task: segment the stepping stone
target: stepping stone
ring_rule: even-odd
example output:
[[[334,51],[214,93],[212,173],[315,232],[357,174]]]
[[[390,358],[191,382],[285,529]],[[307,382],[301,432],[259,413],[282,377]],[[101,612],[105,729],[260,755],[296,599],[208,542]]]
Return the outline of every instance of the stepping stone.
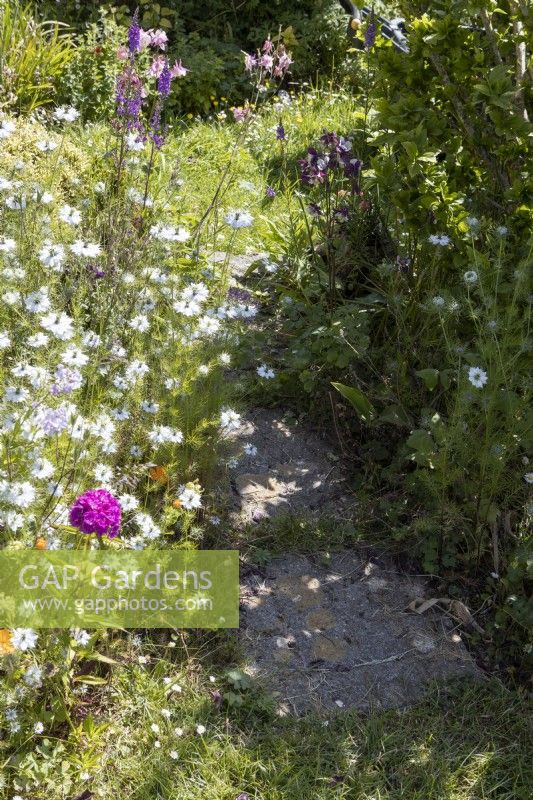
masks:
[[[233,524],[254,522],[283,513],[291,512],[320,513],[329,512],[339,515],[347,501],[342,469],[329,441],[297,423],[283,419],[281,413],[268,409],[258,409],[247,416],[240,428],[232,437],[234,446],[240,451],[246,443],[256,445],[257,455],[243,457],[233,475],[233,483],[240,510],[233,518]]]
[[[421,578],[400,573],[394,565],[376,561],[352,551],[344,551],[334,555],[327,566],[301,555],[289,554],[273,561],[259,573],[251,569],[242,582],[240,637],[250,672],[276,697],[279,713],[301,715],[310,711],[327,712],[353,708],[360,710],[406,706],[418,701],[432,679],[475,678],[481,676],[461,640],[461,629],[454,620],[434,608],[422,616],[407,610],[412,600],[430,597],[430,588]]]

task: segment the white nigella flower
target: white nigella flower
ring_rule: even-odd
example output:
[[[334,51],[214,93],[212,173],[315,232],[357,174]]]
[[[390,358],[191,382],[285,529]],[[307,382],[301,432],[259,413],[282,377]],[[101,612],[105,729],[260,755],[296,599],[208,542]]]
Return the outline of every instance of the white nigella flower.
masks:
[[[433,234],[428,237],[428,241],[432,244],[438,246],[448,246],[451,241],[450,237],[444,234]]]
[[[130,151],[135,152],[139,152],[143,150],[145,146],[145,144],[138,134],[132,131],[127,134],[125,141],[126,146]]]
[[[155,414],[159,411],[159,404],[152,401],[142,401],[141,406],[142,410],[146,413]]]
[[[148,319],[145,315],[138,315],[132,318],[131,318],[128,324],[131,328],[139,332],[146,332],[150,327],[150,323]]]
[[[177,751],[175,750],[171,750],[169,753],[170,758],[174,760],[177,760],[179,757],[179,755]]]
[[[0,191],[6,191],[10,190],[13,186],[13,184],[11,181],[0,176]]]
[[[44,726],[42,722],[39,721],[34,724],[34,733],[38,735],[43,733],[44,729]]]
[[[533,484],[533,472],[529,472],[524,475],[524,480],[529,484]]]
[[[244,445],[244,452],[249,456],[256,456],[258,451],[256,446],[252,444],[248,443]]]
[[[6,119],[0,120],[0,140],[9,138],[15,131],[16,129],[15,123],[13,121]]]
[[[86,242],[82,240],[78,239],[70,246],[70,250],[76,255],[88,258],[94,258],[101,254],[101,248],[99,244]]]
[[[438,308],[444,307],[445,303],[445,299],[441,296],[434,296],[431,301],[434,306]]]
[[[23,211],[26,207],[27,203],[26,196],[24,194],[17,196],[10,196],[5,199],[5,206],[11,210],[18,211]]]
[[[488,377],[486,372],[480,367],[470,367],[468,371],[468,378],[470,382],[474,387],[479,388],[483,388],[488,381]]]
[[[477,272],[474,270],[469,270],[464,273],[463,278],[466,284],[472,284],[477,282],[478,278]]]
[[[2,298],[3,302],[7,305],[12,306],[16,304],[20,301],[21,295],[18,290],[13,290],[3,293]]]
[[[7,331],[0,331],[0,350],[6,349],[10,347],[11,345],[11,340]]]
[[[39,332],[35,334],[28,337],[26,344],[30,347],[35,349],[46,346],[49,342],[49,338],[45,333]]]
[[[68,315],[63,312],[58,314],[52,312],[40,319],[40,325],[55,337],[63,341],[68,341],[74,336],[73,325],[73,321]]]
[[[48,241],[43,244],[43,246],[39,253],[39,261],[45,266],[56,272],[61,272],[65,253],[63,245],[59,244],[55,245]]]
[[[58,215],[60,220],[68,224],[75,226],[79,225],[81,221],[81,212],[77,209],[67,204],[60,208]]]
[[[479,226],[479,221],[476,217],[470,216],[466,218],[466,221],[469,226],[469,227],[474,228]]]
[[[23,679],[27,686],[31,688],[40,688],[42,685],[42,670],[36,665],[30,665],[24,674]]]
[[[84,646],[88,644],[91,638],[91,634],[87,630],[75,628],[70,631],[72,637],[77,644],[81,646]]]
[[[25,308],[31,313],[42,313],[50,310],[51,304],[48,295],[48,289],[44,287],[39,290],[30,294],[25,297],[24,302]]]
[[[203,315],[198,321],[198,333],[204,335],[211,336],[218,332],[221,324],[220,321],[215,318],[211,317],[207,315]]]
[[[42,152],[51,152],[55,150],[59,146],[58,143],[53,140],[47,139],[49,140],[39,140],[36,144],[37,148]]]
[[[256,371],[259,377],[266,379],[272,379],[276,376],[273,370],[265,364],[263,364],[258,367]]]
[[[206,727],[203,725],[200,724],[196,726],[196,733],[199,735],[203,735],[206,731]]]
[[[202,505],[200,492],[193,488],[185,486],[180,486],[178,489],[178,497],[183,507],[187,510],[193,510],[201,507]]]
[[[32,628],[16,628],[12,630],[11,637],[11,643],[14,648],[18,650],[25,651],[33,649],[36,645],[38,639],[38,635]]]
[[[10,252],[14,252],[16,248],[16,243],[14,239],[4,237],[0,237],[0,252],[4,252],[8,253]]]
[[[97,464],[94,469],[93,473],[96,483],[100,484],[104,486],[108,486],[112,483],[113,479],[113,472],[112,468],[106,465],[102,464]]]
[[[139,507],[139,502],[135,496],[127,494],[123,494],[118,497],[118,499],[121,507],[124,512],[135,510]]]
[[[237,229],[249,227],[253,224],[253,216],[245,210],[239,209],[232,209],[224,217],[225,222],[234,229]]]
[[[231,358],[230,354],[224,352],[220,354],[219,355],[218,359],[221,365],[225,366],[229,366],[231,362]]]
[[[500,236],[506,236],[508,232],[508,228],[506,226],[500,225],[495,228],[496,233]]]
[[[241,422],[241,415],[231,409],[225,409],[221,411],[220,420],[220,426],[222,431],[226,432],[230,432],[239,429]]]
[[[148,438],[153,445],[156,446],[167,443],[173,443],[180,444],[183,440],[183,435],[181,431],[173,429],[170,426],[160,425],[152,429],[148,434]]]
[[[79,116],[79,112],[75,108],[71,106],[61,106],[56,108],[53,115],[55,120],[60,121],[68,122],[72,122],[76,120]]]

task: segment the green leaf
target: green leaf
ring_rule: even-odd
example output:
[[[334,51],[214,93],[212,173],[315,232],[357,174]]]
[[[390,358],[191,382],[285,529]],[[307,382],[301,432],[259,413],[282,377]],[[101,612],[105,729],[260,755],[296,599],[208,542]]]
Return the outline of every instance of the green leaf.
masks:
[[[342,383],[332,382],[332,386],[346,399],[347,399],[356,411],[364,421],[370,421],[375,415],[375,409],[365,395],[360,390],[355,387],[350,387],[343,384]]]
[[[407,440],[407,445],[414,450],[424,454],[428,454],[434,451],[435,447],[434,441],[428,432],[422,429],[414,430]]]
[[[88,685],[92,685],[96,686],[103,685],[107,684],[107,679],[101,677],[89,675],[81,675],[74,677],[73,681],[81,683]]]
[[[431,368],[425,368],[427,369],[420,370],[416,372],[416,375],[420,377],[424,382],[428,390],[433,391],[437,385],[439,380],[439,371],[435,369]]]

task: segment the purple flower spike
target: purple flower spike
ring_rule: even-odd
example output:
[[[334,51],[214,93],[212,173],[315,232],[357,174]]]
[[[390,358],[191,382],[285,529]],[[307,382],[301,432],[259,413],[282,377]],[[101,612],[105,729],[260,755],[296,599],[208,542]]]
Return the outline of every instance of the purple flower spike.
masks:
[[[95,533],[100,536],[116,537],[119,533],[121,521],[121,508],[119,502],[111,493],[104,489],[88,490],[76,500],[70,510],[69,520],[71,525],[79,529],[81,533],[90,534]]]
[[[279,124],[276,129],[276,136],[278,140],[283,141],[286,139],[286,133],[284,128],[283,125]]]
[[[171,72],[168,66],[169,65],[165,65],[158,79],[158,84],[157,86],[159,94],[163,97],[167,97],[170,93],[170,89],[172,77]]]
[[[271,199],[273,199],[275,196],[276,198],[276,193],[274,189],[272,187],[268,186],[266,188],[266,196]]]
[[[377,27],[375,22],[374,13],[372,12],[369,23],[366,29],[364,39],[364,46],[366,50],[370,49],[374,46],[376,38],[377,32]]]
[[[141,41],[141,29],[138,23],[139,13],[138,15],[138,10],[136,10],[133,17],[132,22],[128,30],[128,45],[129,51],[132,55],[136,53],[140,49]]]

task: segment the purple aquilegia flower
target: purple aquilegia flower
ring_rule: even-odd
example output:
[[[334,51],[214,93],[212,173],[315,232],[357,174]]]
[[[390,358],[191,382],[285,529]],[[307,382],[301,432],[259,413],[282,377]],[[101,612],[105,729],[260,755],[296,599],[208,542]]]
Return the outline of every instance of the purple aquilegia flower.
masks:
[[[281,141],[284,141],[286,138],[286,133],[284,128],[282,124],[279,124],[276,129],[276,138]]]
[[[268,186],[266,188],[266,196],[270,199],[274,199],[272,198],[276,197],[276,193],[274,189],[272,187]]]
[[[134,54],[140,49],[141,45],[141,29],[138,23],[138,10],[136,10],[133,17],[132,22],[128,30],[128,46],[130,54]]]
[[[118,535],[121,522],[121,508],[119,502],[111,493],[104,489],[88,490],[76,500],[70,510],[69,518],[70,524],[86,534],[91,534],[95,533],[99,536],[107,536],[112,539]]]

